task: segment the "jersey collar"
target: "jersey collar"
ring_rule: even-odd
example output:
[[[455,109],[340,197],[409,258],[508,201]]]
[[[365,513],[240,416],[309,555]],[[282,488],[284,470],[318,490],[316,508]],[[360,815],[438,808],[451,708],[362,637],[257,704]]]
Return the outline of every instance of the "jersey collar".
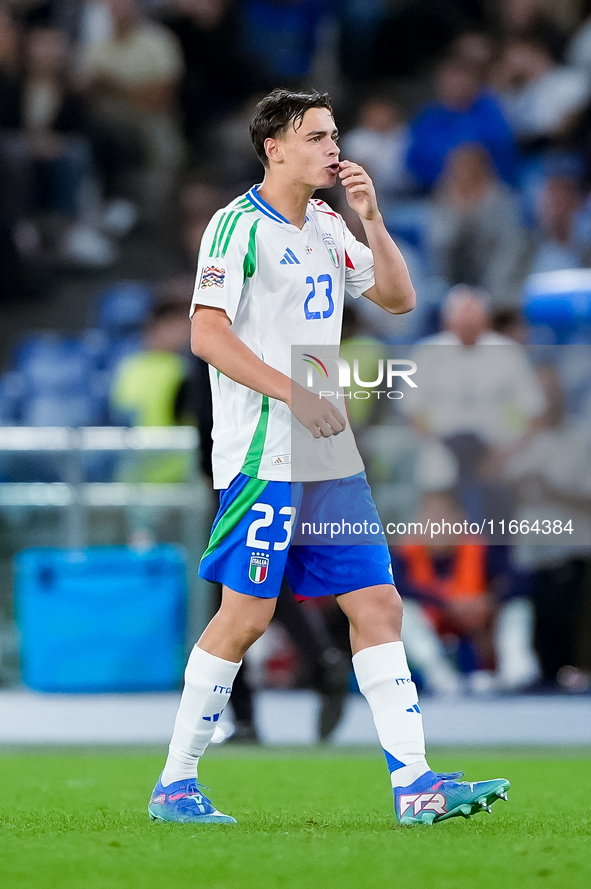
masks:
[[[290,225],[292,224],[260,196],[259,191],[259,185],[254,185],[246,195],[247,199],[261,212],[265,215],[273,219],[274,221]]]
[[[259,195],[259,185],[256,185],[247,192],[246,197],[258,210],[272,219],[277,222],[290,225],[294,225],[290,221],[283,216]],[[306,214],[305,220],[306,224],[310,219]]]

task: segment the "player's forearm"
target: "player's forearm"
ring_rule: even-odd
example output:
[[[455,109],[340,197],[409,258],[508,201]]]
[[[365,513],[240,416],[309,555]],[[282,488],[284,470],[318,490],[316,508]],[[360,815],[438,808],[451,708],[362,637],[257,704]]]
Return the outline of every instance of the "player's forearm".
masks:
[[[199,317],[199,309],[193,317],[191,344],[193,353],[234,381],[267,396],[284,402],[289,406],[291,402],[292,381],[284,374],[268,365],[255,355],[250,348],[243,343],[229,327],[229,321],[225,315],[226,323],[201,323]]]
[[[370,220],[362,219],[363,224],[374,260],[375,285],[371,290],[370,299],[392,314],[402,314],[410,311],[416,306],[416,296],[405,261],[400,251],[386,229],[380,213]]]

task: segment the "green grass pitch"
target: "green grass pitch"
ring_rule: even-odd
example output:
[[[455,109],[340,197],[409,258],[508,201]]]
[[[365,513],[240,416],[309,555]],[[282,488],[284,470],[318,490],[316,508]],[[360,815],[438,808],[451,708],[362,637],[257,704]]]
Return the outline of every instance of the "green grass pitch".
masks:
[[[0,758],[0,886],[4,889],[260,889],[377,889],[387,886],[422,889],[530,889],[589,889],[591,885],[591,753],[550,751],[529,754],[514,752],[437,751],[430,759],[438,770],[464,768],[468,780],[504,776],[512,782],[508,803],[496,802],[491,816],[483,813],[467,821],[459,818],[431,827],[400,828],[395,824],[386,766],[377,751],[324,749],[316,751],[223,748],[212,752],[202,762],[199,779],[210,786],[214,803],[239,819],[239,825],[193,827],[149,822],[146,810],[148,798],[162,764],[162,756],[134,751],[5,752]]]

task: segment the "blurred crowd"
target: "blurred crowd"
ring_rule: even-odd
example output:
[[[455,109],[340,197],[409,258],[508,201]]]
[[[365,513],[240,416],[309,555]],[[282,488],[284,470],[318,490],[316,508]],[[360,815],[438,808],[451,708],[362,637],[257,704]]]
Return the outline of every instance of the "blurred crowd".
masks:
[[[563,279],[563,304],[540,310],[535,294],[556,285],[542,274],[581,271],[591,266],[591,3],[586,0],[290,0],[0,0],[0,256],[3,272],[0,300],[17,302],[28,290],[33,269],[116,268],[123,279],[128,239],[171,245],[176,275],[165,282],[117,283],[103,292],[97,332],[74,343],[40,341],[17,349],[13,371],[0,381],[0,423],[48,424],[197,422],[207,444],[211,421],[204,368],[188,355],[186,305],[202,233],[213,212],[261,178],[262,170],[248,139],[248,122],[257,99],[276,86],[328,89],[341,132],[341,156],[363,164],[373,177],[386,224],[407,258],[418,295],[417,310],[401,318],[386,316],[366,300],[347,310],[344,346],[422,348],[422,367],[441,345],[457,349],[441,377],[446,389],[429,393],[439,412],[409,400],[391,416],[359,416],[360,424],[406,424],[415,437],[417,498],[403,516],[428,515],[474,521],[502,516],[577,520],[591,542],[591,302],[575,295],[591,291],[591,278]],[[554,546],[487,546],[485,541],[443,540],[436,547],[408,538],[394,547],[395,575],[407,602],[406,640],[411,660],[425,687],[448,694],[497,688],[585,691],[591,686],[591,550],[579,542]],[[316,679],[327,695],[332,675],[342,695],[345,642],[326,614],[314,614]],[[55,368],[78,361],[96,385],[83,416],[77,413],[80,395]],[[364,236],[336,191],[324,195],[360,238]],[[380,486],[380,463],[367,443],[368,472]],[[58,398],[51,402],[43,386],[58,378]],[[34,360],[54,370],[27,378]],[[471,398],[481,406],[476,415],[463,410]],[[208,448],[203,447],[201,469],[208,475]]]
[[[591,247],[591,219],[587,193],[591,184],[591,17],[586,0],[567,0],[559,5],[545,0],[443,0],[435,4],[412,0],[403,4],[379,0],[4,0],[0,5],[0,156],[1,160],[0,237],[7,283],[2,298],[10,298],[10,267],[15,297],[19,291],[19,266],[49,256],[56,262],[108,266],[117,259],[117,242],[139,221],[147,222],[146,237],[155,236],[166,219],[191,255],[196,251],[202,221],[229,196],[261,176],[245,125],[259,96],[276,85],[328,87],[343,131],[342,154],[363,163],[373,176],[385,209],[392,207],[393,228],[403,227],[427,272],[451,285],[465,283],[486,287],[495,306],[519,305],[521,283],[528,272],[584,267]]]

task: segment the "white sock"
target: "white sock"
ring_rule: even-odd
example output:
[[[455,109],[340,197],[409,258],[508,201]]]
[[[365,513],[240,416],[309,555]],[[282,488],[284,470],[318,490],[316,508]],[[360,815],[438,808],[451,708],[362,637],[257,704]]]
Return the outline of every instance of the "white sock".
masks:
[[[416,687],[411,678],[402,641],[365,648],[353,656],[353,666],[360,689],[370,706],[380,742],[384,751],[391,775],[392,787],[406,787],[430,769],[426,761],[423,728]]]
[[[212,655],[195,645],[190,655],[185,672],[185,684],[176,718],[168,755],[161,779],[163,786],[184,779],[197,778],[197,769],[198,761],[208,745],[220,716],[229,700],[232,684],[241,664],[227,661]]]

